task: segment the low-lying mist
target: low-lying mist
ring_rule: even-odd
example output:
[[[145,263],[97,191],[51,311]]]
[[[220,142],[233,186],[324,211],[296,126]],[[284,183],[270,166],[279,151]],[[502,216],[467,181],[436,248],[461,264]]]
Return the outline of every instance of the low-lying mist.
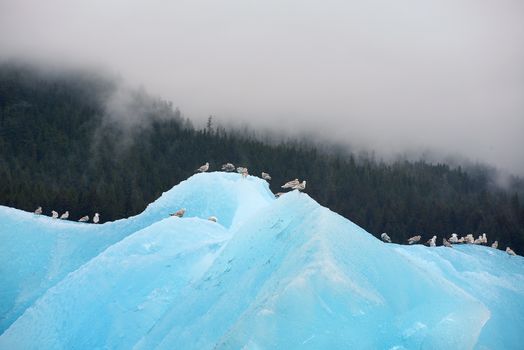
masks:
[[[105,135],[117,135],[119,148],[123,150],[134,145],[142,130],[147,130],[156,121],[172,120],[183,124],[185,128],[207,129],[212,132],[224,131],[248,139],[255,139],[274,146],[283,143],[294,143],[315,149],[326,154],[337,155],[342,157],[353,156],[356,161],[392,164],[396,162],[425,162],[431,164],[445,163],[453,168],[461,167],[472,175],[487,177],[494,186],[519,192],[523,192],[524,185],[519,172],[511,172],[506,168],[499,167],[496,162],[489,162],[482,158],[471,159],[462,150],[447,151],[443,148],[436,147],[432,148],[430,144],[409,147],[408,146],[383,148],[383,141],[378,140],[375,144],[367,143],[358,138],[329,136],[322,130],[313,130],[306,125],[289,128],[278,128],[270,123],[256,122],[252,123],[211,113],[205,118],[194,118],[190,115],[184,114],[173,102],[151,93],[143,85],[137,86],[110,70],[97,67],[83,67],[71,65],[60,66],[27,60],[20,61],[12,60],[3,63],[4,66],[19,67],[22,71],[27,70],[50,82],[68,81],[68,86],[74,88],[77,84],[79,90],[88,91],[86,99],[96,99],[101,107],[99,113],[100,123],[96,128],[91,156],[99,153],[98,147],[106,129],[112,129]]]
[[[202,125],[212,113],[219,122],[265,129],[291,136],[306,134],[316,139],[350,146],[354,149],[375,150],[379,158],[394,159],[399,153],[421,158],[429,152],[440,158],[463,156],[475,162],[488,163],[512,173],[524,174],[524,28],[524,6],[521,0],[479,1],[432,0],[423,2],[378,0],[366,2],[330,0],[297,2],[289,0],[247,1],[240,0],[175,2],[50,0],[44,4],[33,0],[6,0],[0,6],[0,44],[2,57],[19,57],[59,64],[103,66],[120,73],[131,85],[142,83],[153,93],[173,102],[195,123]],[[139,126],[142,112],[136,108],[121,109],[121,105],[132,104],[125,95],[113,97],[115,102],[107,107],[125,125]]]

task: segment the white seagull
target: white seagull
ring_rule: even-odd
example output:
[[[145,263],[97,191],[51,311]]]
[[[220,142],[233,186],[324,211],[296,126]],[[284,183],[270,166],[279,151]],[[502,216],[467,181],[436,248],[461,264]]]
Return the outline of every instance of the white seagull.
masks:
[[[186,211],[186,209],[184,208],[182,208],[180,209],[174,213],[170,214],[170,216],[175,216],[181,218],[183,217]]]
[[[431,239],[427,241],[427,245],[428,243],[430,247],[436,247],[436,240],[437,236],[434,235]]]
[[[446,247],[452,248],[452,244],[445,238],[443,238],[443,245]]]
[[[61,215],[60,218],[60,219],[64,220],[68,219],[69,215],[69,211],[67,211]]]
[[[493,242],[491,246],[492,248],[497,249],[498,247],[498,241],[497,240]]]
[[[265,181],[269,181],[271,180],[271,176],[267,173],[263,172],[261,174],[262,179],[267,180]]]
[[[52,213],[52,217],[53,219],[57,219],[58,217],[58,212],[57,212],[53,210]]]
[[[408,239],[408,244],[411,245],[420,241],[421,237],[420,235],[415,235],[417,236],[414,236]]]
[[[226,163],[221,166],[221,169],[227,172],[231,172],[235,170],[235,166],[231,163]]]
[[[381,235],[381,239],[385,242],[390,243],[392,242],[390,237],[389,237],[387,233],[382,233]]]
[[[84,216],[77,221],[81,222],[88,222],[89,220],[89,216]]]
[[[290,181],[285,184],[280,187],[282,188],[292,188],[300,184],[299,180],[297,179],[293,179],[295,180]]]
[[[34,212],[34,214],[38,215],[42,214],[42,208],[40,205]]]
[[[94,217],[93,218],[93,223],[98,224],[99,220],[100,220],[99,213],[95,213]]]
[[[207,219],[210,221],[217,222],[218,221],[216,217],[215,216],[211,216]]]
[[[237,173],[241,174],[247,169],[244,167],[237,167],[236,169]]]
[[[506,248],[506,253],[510,255],[516,256],[516,253],[509,247]]]
[[[197,169],[195,170],[198,172],[206,172],[209,168],[209,164],[207,161],[205,164],[201,166]]]
[[[452,233],[451,238],[449,240],[450,243],[454,244],[459,243],[459,241],[458,237],[456,233]]]
[[[298,185],[292,187],[293,190],[303,191],[306,187],[306,181],[305,180],[301,182],[303,183],[296,184]]]

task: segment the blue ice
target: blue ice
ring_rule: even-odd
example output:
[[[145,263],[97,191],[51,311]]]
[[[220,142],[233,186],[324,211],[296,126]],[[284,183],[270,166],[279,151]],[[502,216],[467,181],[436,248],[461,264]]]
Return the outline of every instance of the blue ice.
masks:
[[[100,225],[62,221],[0,206],[0,349],[344,349],[522,349],[524,345],[524,258],[483,246],[457,245],[452,248],[385,244],[345,218],[321,206],[306,194],[294,191],[275,199],[266,182],[258,178],[216,172],[196,175],[172,188],[137,216]],[[186,207],[185,218],[170,217],[169,213]],[[210,215],[218,217],[217,223],[207,220]]]

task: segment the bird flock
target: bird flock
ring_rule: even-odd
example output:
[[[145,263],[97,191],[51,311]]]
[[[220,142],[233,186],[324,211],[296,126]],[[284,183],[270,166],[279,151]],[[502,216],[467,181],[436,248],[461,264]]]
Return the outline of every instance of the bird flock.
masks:
[[[231,163],[226,163],[221,166],[221,170],[227,172],[233,172],[235,171],[245,177],[249,176],[249,172],[247,167],[235,167],[235,165]],[[280,187],[284,189],[289,189],[301,191],[305,190],[306,186],[306,182],[305,180],[301,182],[296,178],[288,182]],[[205,163],[198,168],[194,171],[202,173],[209,171],[209,162]],[[272,179],[269,173],[263,172],[261,174],[261,178],[269,182]],[[274,195],[278,198],[283,194],[283,192],[280,192]]]
[[[68,220],[70,215],[69,211],[65,211],[61,216],[57,211],[53,210],[51,212],[51,216],[53,219]],[[92,219],[93,224],[98,224],[100,220],[100,218],[99,213],[95,213],[95,214]],[[40,215],[43,213],[43,209],[40,205],[34,212],[35,215]],[[89,216],[84,216],[82,217],[77,221],[85,223],[89,222]]]
[[[442,237],[442,245],[449,248],[453,248],[453,244],[465,244],[484,245],[488,245],[488,241],[486,233],[480,234],[476,240],[472,234],[468,234],[459,238],[456,233],[452,233],[450,238]],[[422,239],[421,235],[416,235],[407,239],[408,245],[412,245],[418,243]],[[431,247],[436,247],[437,243],[437,236],[435,235],[424,243]],[[382,233],[380,237],[382,241],[388,243],[392,243],[390,236],[386,233]],[[506,252],[510,255],[515,256],[516,254],[510,247],[506,247]],[[496,240],[491,244],[491,248],[498,249],[498,241]]]
[[[244,178],[246,178],[249,174],[248,168],[240,166],[236,168],[234,164],[228,162],[221,166],[221,170],[227,172],[236,172]],[[281,186],[281,188],[301,191],[305,190],[306,186],[306,182],[305,180],[301,182],[297,179],[295,179],[288,182]],[[186,212],[186,208],[182,208],[173,213],[169,214],[171,217],[175,217],[182,218]],[[195,170],[195,172],[203,173],[209,171],[209,162],[207,162]],[[265,172],[261,172],[261,178],[269,182],[272,178],[269,173]],[[209,221],[218,222],[217,216],[210,216],[208,219]],[[274,195],[278,198],[285,193],[284,192],[280,192]]]
[[[465,244],[488,245],[487,235],[484,233],[475,239],[473,234],[468,234],[459,238],[456,233],[452,233],[450,238],[443,237],[442,241],[442,245],[446,247],[452,248],[454,244]],[[289,189],[293,190],[304,191],[306,187],[306,180],[300,181],[297,177],[295,179],[287,182],[280,187],[283,189]],[[221,166],[221,170],[227,172],[236,172],[245,178],[249,175],[248,167],[236,167],[231,163],[226,163]],[[51,217],[54,219],[68,220],[69,216],[69,211],[64,212],[61,216],[58,212],[51,210]],[[408,245],[413,245],[421,241],[421,235],[416,235],[407,239]],[[181,208],[169,216],[181,218],[186,214],[186,208]],[[209,171],[209,162],[206,162],[194,171],[202,173]],[[437,236],[435,235],[425,243],[430,247],[436,247],[437,243]],[[381,240],[387,243],[392,243],[391,237],[385,232],[380,235]],[[269,182],[272,179],[269,173],[261,172],[261,178]],[[99,223],[100,218],[99,213],[95,213],[91,221],[96,224]],[[516,253],[510,247],[506,247],[506,253],[515,257]],[[77,222],[89,222],[89,216],[86,215],[80,218]],[[40,215],[44,212],[40,206],[33,212],[37,215]],[[496,240],[491,244],[491,248],[498,249],[498,241]],[[218,222],[217,216],[210,216],[208,220],[214,222]],[[276,199],[287,192],[279,192],[275,194]]]
[[[221,166],[221,170],[228,172],[233,172],[235,171],[245,178],[249,175],[248,167],[236,167],[231,163],[226,163]],[[306,180],[300,183],[297,178],[284,184],[281,188],[290,188],[294,190],[303,191],[306,186]],[[56,211],[52,209],[51,214],[52,219],[68,220],[70,215],[68,210],[61,215]],[[209,161],[197,168],[195,171],[200,173],[207,172],[210,166]],[[182,218],[186,212],[186,208],[182,208],[177,211],[169,215],[172,216]],[[261,174],[261,178],[269,182],[272,179],[269,173],[263,172]],[[92,223],[98,224],[100,220],[100,216],[99,213],[95,213],[92,219]],[[91,218],[87,215],[80,218],[77,222],[87,223]],[[34,214],[39,215],[44,214],[41,205],[34,212]],[[207,219],[214,222],[218,222],[217,217],[211,216]],[[274,196],[278,197],[284,193],[280,192]]]
[[[456,233],[453,233],[449,239],[445,237],[442,238],[442,245],[449,248],[453,248],[453,244],[459,244],[463,243],[468,244],[483,245],[487,245],[488,243],[487,235],[484,233],[476,238],[471,233],[459,238]],[[287,182],[280,187],[283,189],[288,189],[302,191],[306,189],[306,182],[305,180],[301,182],[297,177],[295,179]],[[235,171],[245,177],[249,175],[248,169],[245,167],[235,167],[235,165],[231,163],[226,163],[221,166],[221,170],[228,172],[233,172]],[[422,235],[415,235],[407,240],[408,245],[412,245],[418,243],[422,239]],[[430,247],[437,247],[437,236],[433,235],[426,243]],[[198,172],[207,172],[209,169],[209,162],[207,162],[195,170]],[[385,232],[380,236],[383,242],[392,243],[391,237]],[[181,217],[185,214],[185,209],[181,209],[175,213],[169,215],[173,216]],[[267,181],[271,181],[271,176],[265,172],[261,172],[261,178]],[[505,251],[510,255],[516,255],[516,253],[508,246]],[[498,241],[494,241],[491,245],[491,248],[498,249]],[[284,192],[279,192],[274,195],[278,198],[286,193]],[[213,216],[207,219],[217,222],[216,217]]]

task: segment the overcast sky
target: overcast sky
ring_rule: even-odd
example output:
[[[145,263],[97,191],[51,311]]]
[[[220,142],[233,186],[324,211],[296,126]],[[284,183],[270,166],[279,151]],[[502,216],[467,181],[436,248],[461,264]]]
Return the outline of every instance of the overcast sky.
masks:
[[[201,120],[212,114],[222,121],[234,120],[252,125],[291,131],[313,131],[323,138],[372,148],[383,154],[431,149],[445,155],[461,154],[472,159],[487,162],[524,175],[524,1],[520,0],[260,0],[115,1],[103,0],[80,1],[76,0],[0,0],[0,57],[19,57],[102,66],[119,73],[132,85],[143,85],[148,91],[173,101],[189,118]]]

